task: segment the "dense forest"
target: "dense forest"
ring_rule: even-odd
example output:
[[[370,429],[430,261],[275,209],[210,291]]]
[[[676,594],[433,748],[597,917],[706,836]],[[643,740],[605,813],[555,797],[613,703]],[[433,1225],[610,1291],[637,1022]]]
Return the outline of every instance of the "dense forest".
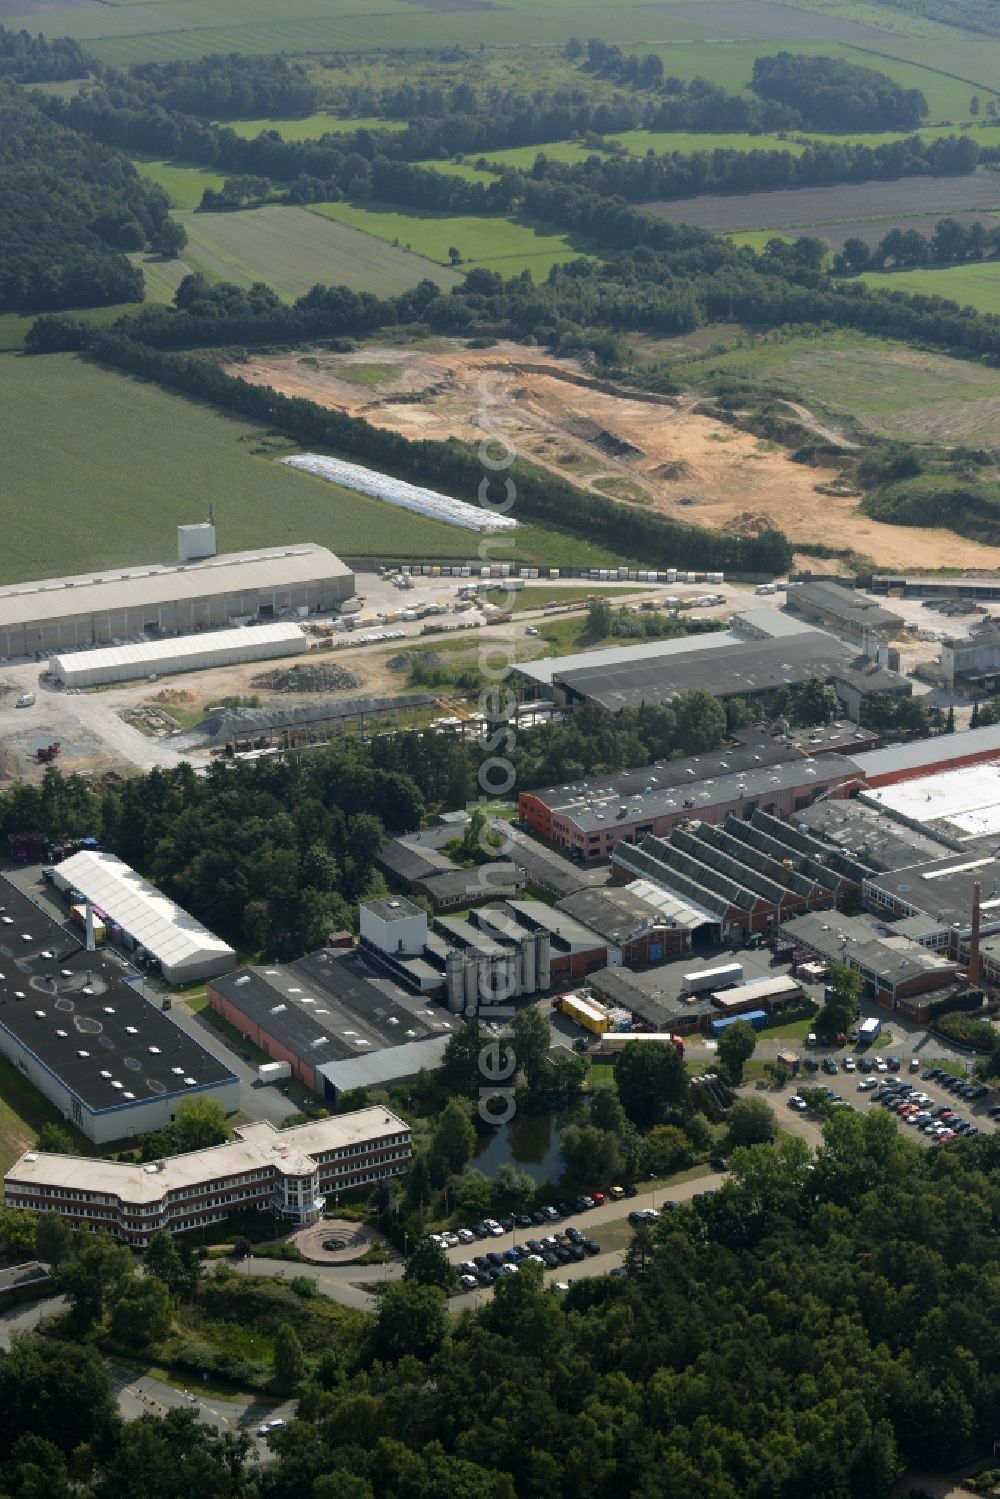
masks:
[[[752,88],[760,97],[792,107],[802,124],[820,130],[913,130],[927,113],[927,100],[918,89],[905,89],[883,73],[833,58],[782,52],[773,57],[758,57],[753,65]]]
[[[25,91],[0,81],[0,263],[0,310],[28,311],[142,301],[143,274],[126,259],[124,251],[140,250],[154,239],[168,217],[168,200],[162,189],[140,178],[125,158],[50,120]]]
[[[208,1272],[165,1242],[156,1245],[140,1281],[126,1251],[99,1238],[79,1248],[62,1243],[59,1276],[74,1309],[67,1329],[111,1327],[111,1335],[135,1345],[180,1319],[250,1320],[272,1332],[283,1317],[302,1337],[275,1336],[274,1373],[298,1394],[297,1418],[268,1440],[276,1459],[258,1468],[244,1436],[220,1435],[183,1410],[124,1424],[115,1409],[108,1375],[94,1347],[28,1336],[0,1355],[0,1483],[13,1498],[188,1499],[194,1492],[226,1499],[513,1499],[571,1494],[590,1499],[884,1499],[907,1467],[945,1471],[992,1448],[1000,1405],[1000,1288],[994,1244],[1000,1221],[1000,1144],[985,1138],[949,1150],[923,1151],[903,1138],[890,1115],[843,1110],[829,1120],[816,1158],[799,1139],[734,1148],[728,1181],[636,1231],[621,1278],[578,1276],[565,1294],[553,1292],[531,1264],[498,1284],[488,1306],[450,1318],[443,1290],[412,1277],[387,1288],[374,1315],[344,1314],[317,1321],[285,1284],[244,1281],[223,1264]],[[619,1109],[612,1092],[600,1112]]]
[[[208,118],[261,118],[308,114],[318,107],[320,92],[301,64],[293,64],[281,56],[210,55],[203,58],[133,65],[129,75],[142,86],[144,97],[163,109]]]
[[[8,78],[24,84],[82,78],[87,75],[89,63],[78,42],[69,38],[61,38],[50,41],[40,34],[36,36],[26,31],[14,32],[0,26],[0,78]]]

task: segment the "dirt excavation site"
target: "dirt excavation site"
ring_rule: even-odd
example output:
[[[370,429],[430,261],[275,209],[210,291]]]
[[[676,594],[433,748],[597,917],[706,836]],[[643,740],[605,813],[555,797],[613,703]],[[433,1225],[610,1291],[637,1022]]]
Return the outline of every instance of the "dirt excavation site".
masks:
[[[292,354],[247,356],[229,366],[228,373],[346,412],[414,438],[478,440],[499,431],[518,454],[582,486],[624,503],[650,505],[671,518],[747,535],[770,522],[796,542],[799,562],[809,562],[809,542],[851,548],[887,567],[1000,567],[1000,548],[985,547],[947,531],[885,525],[860,514],[857,497],[838,497],[818,490],[838,484],[838,470],[794,463],[783,448],[696,411],[697,397],[623,393],[587,375],[581,364],[510,342],[477,351],[458,343],[407,349],[374,346],[343,356],[316,349]],[[809,412],[796,408],[803,419],[803,440],[807,436]]]

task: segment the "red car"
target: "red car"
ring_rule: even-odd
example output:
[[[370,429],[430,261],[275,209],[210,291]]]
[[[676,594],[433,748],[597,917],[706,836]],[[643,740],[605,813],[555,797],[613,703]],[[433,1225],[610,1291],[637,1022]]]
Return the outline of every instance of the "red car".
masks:
[[[599,1191],[593,1191],[589,1194],[591,1197],[596,1207],[604,1204],[605,1200],[604,1194]]]

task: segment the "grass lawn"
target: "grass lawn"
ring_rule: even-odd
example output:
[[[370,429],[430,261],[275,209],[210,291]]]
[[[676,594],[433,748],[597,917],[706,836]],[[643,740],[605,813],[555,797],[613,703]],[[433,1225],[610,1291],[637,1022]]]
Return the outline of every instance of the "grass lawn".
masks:
[[[479,539],[471,532],[411,513],[275,462],[276,454],[293,451],[262,429],[146,383],[91,366],[68,354],[30,359],[0,356],[0,404],[5,414],[5,493],[9,500],[0,565],[0,583],[165,559],[174,554],[174,526],[202,519],[206,494],[214,497],[226,551],[313,541],[348,557],[384,557],[399,560],[473,560]],[[525,525],[490,549],[492,557],[559,566],[611,566],[628,560],[597,545],[534,525]],[[136,450],[136,433],[142,433],[141,459]]]
[[[1000,262],[985,262],[976,264],[934,269],[864,273],[860,278],[871,288],[903,292],[951,299],[963,306],[972,306],[977,312],[996,314],[1000,313]]]
[[[388,242],[394,247],[401,246],[443,266],[449,263],[449,249],[457,248],[465,265],[484,266],[510,276],[529,268],[537,281],[545,278],[551,266],[586,253],[583,244],[563,235],[501,217],[481,217],[397,209],[371,204],[362,207],[346,203],[315,204],[314,214]]]
[[[350,363],[346,361],[336,366],[335,372],[338,379],[357,386],[374,388],[387,383],[398,381],[400,372],[398,366],[376,363]],[[308,364],[308,356],[299,362]]]
[[[288,301],[303,295],[316,284],[346,285],[354,290],[386,295],[398,294],[429,278],[446,289],[462,280],[457,273],[421,256],[383,242],[349,225],[298,207],[270,205],[261,208],[227,213],[179,213],[190,241],[183,253],[185,265],[205,273],[210,280],[225,280],[247,288],[255,281],[264,281]]]
[[[885,437],[917,441],[991,443],[995,440],[997,404],[1000,400],[1000,371],[855,333],[836,332],[814,336],[769,337],[720,353],[710,353],[684,363],[684,377],[697,385],[722,374],[744,378],[763,395],[786,396],[806,402],[810,409],[836,422],[847,420]],[[903,285],[910,273],[876,278],[885,286]],[[948,276],[948,272],[913,272],[913,276]],[[992,269],[1000,295],[1000,265]]]
[[[141,176],[162,186],[167,193],[172,207],[179,210],[193,210],[199,205],[205,188],[220,190],[225,179],[224,175],[199,166],[182,164],[177,162],[133,156],[131,160]]]
[[[502,589],[492,589],[484,596],[489,602],[510,608],[516,613],[573,603],[596,596],[607,597],[613,602],[620,602],[623,598],[647,591],[636,587],[611,587],[596,585],[592,587],[568,588],[557,588],[541,586],[528,586],[513,596]]]
[[[406,121],[385,120],[375,117],[344,118],[324,112],[319,112],[306,116],[292,119],[286,118],[268,118],[244,120],[228,120],[217,122],[222,126],[233,130],[242,137],[251,139],[266,131],[276,131],[285,142],[299,142],[321,138],[324,134],[337,133],[349,133],[362,128],[386,131],[399,131],[406,128]]]
[[[602,1087],[613,1087],[615,1080],[615,1065],[610,1062],[591,1062],[588,1078],[588,1086],[590,1090]]]
[[[594,488],[603,494],[617,500],[632,503],[645,505],[651,503],[651,499],[647,491],[640,486],[625,478],[617,476],[610,476],[594,480]]]
[[[761,1034],[768,1039],[779,1040],[794,1040],[802,1042],[815,1029],[815,1017],[806,1017],[806,1018],[773,1027],[769,1027]]]

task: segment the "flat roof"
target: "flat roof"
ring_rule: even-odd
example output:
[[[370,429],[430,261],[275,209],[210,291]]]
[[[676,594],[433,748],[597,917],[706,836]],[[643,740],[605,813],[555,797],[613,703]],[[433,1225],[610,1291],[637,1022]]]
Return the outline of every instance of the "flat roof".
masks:
[[[510,824],[498,819],[491,826],[501,832],[508,844],[503,851],[517,867],[523,869],[531,882],[547,888],[559,896],[569,894],[578,889],[603,885],[609,882],[611,877],[610,867],[584,868]]]
[[[666,924],[664,916],[652,901],[640,894],[633,885],[618,886],[610,885],[602,888],[581,890],[561,899],[555,909],[565,912],[605,939],[618,945]]]
[[[834,749],[852,756],[877,742],[880,735],[870,730],[861,728],[850,720],[840,720],[826,725],[792,729],[789,733],[789,741],[807,755]]]
[[[796,814],[796,823],[801,823],[817,838],[851,856],[867,869],[901,869],[943,857],[947,846],[937,837],[896,821],[874,805],[869,805],[861,796],[848,799],[821,802]]]
[[[68,887],[76,888],[166,966],[174,967],[199,958],[236,961],[235,951],[115,855],[102,851],[83,850],[55,866],[55,876]]]
[[[426,1002],[408,992],[380,969],[361,951],[322,950],[288,965],[272,964],[247,969],[210,981],[213,989],[311,1068],[325,1064],[449,1033],[454,1023],[444,1009],[429,1010]]]
[[[381,1106],[303,1124],[279,1131],[267,1121],[237,1127],[232,1140],[220,1145],[163,1159],[156,1163],[140,1164],[33,1151],[25,1152],[6,1175],[5,1180],[118,1195],[123,1201],[150,1204],[161,1201],[167,1192],[197,1186],[212,1179],[240,1174],[266,1166],[290,1174],[300,1174],[303,1168],[311,1169],[314,1155],[377,1139],[389,1133],[410,1133],[409,1125]]]
[[[368,900],[361,903],[363,908],[388,925],[426,915],[421,908],[400,895],[383,898]]]
[[[166,1096],[174,1096],[237,1080],[228,1067],[127,982],[130,971],[109,952],[88,953],[76,936],[55,921],[4,877],[0,877],[0,945],[0,1028],[32,1055],[92,1113],[105,1113]]]
[[[304,645],[305,637],[301,627],[295,623],[278,622],[206,632],[135,644],[127,644],[59,655],[54,658],[51,668],[58,674],[108,669],[140,664],[155,672],[158,663],[175,661],[178,657],[191,658],[194,665],[198,657],[211,657],[224,650],[236,651],[274,644],[286,644],[291,648]]]
[[[785,612],[781,608],[760,606],[746,609],[732,616],[730,622],[730,628],[738,634],[759,631],[771,639],[786,638],[807,633],[820,634],[815,626]]]
[[[827,680],[872,681],[871,690],[883,690],[886,685],[897,685],[903,680],[890,672],[866,671],[857,662],[853,650],[828,637],[812,633],[774,640],[736,640],[724,650],[680,653],[667,660],[601,665],[596,656],[589,665],[571,670],[555,669],[553,682],[611,710],[670,701],[694,689],[705,689],[720,698],[761,694],[786,686],[797,686],[815,674]]]
[[[859,753],[855,756],[859,769],[869,778],[918,769],[928,766],[940,766],[942,762],[957,761],[975,755],[1000,754],[1000,724],[956,732],[945,736],[940,735],[876,750]]]
[[[1000,925],[1000,863],[991,839],[987,845],[973,845],[963,854],[953,854],[926,864],[870,875],[870,883],[902,904],[963,931],[971,929],[971,913],[975,882],[981,885],[981,921],[984,929]]]
[[[753,768],[802,761],[802,751],[789,739],[783,740],[760,731],[741,731],[740,742],[719,750],[672,760],[664,760],[623,772],[599,774],[594,773],[586,780],[531,790],[528,794],[554,812],[572,812],[581,804],[586,804],[595,796],[616,797],[621,800],[644,794],[648,789],[661,790]]]
[[[817,760],[804,759],[797,755],[790,761],[711,777],[661,789],[657,787],[632,798],[594,794],[589,800],[582,800],[573,808],[564,808],[560,811],[580,829],[587,832],[612,831],[623,824],[651,822],[664,816],[689,814],[693,817],[713,806],[763,799],[793,789],[818,789],[852,779],[856,774],[854,762],[841,755],[829,754]],[[626,806],[626,815],[619,820],[619,806]]]
[[[550,685],[554,676],[560,677],[579,668],[585,668],[599,671],[619,666],[628,666],[664,660],[673,656],[713,650],[733,645],[738,638],[727,630],[669,639],[636,645],[612,647],[596,651],[574,653],[559,657],[541,658],[517,663],[517,673],[542,685]]]
[[[412,1042],[368,1055],[321,1065],[319,1071],[326,1081],[339,1092],[350,1090],[360,1087],[375,1087],[414,1075],[424,1068],[431,1070],[442,1065],[448,1041],[446,1035],[419,1042]]]
[[[926,776],[912,778],[882,787],[861,791],[859,799],[872,806],[883,808],[898,819],[932,828],[939,828],[950,837],[962,841],[995,836],[1000,830],[1000,759],[957,768]]]
[[[638,972],[615,966],[609,966],[590,975],[587,982],[605,999],[627,1009],[657,1030],[670,1030],[677,1020],[714,1013],[714,1009],[707,994],[688,997],[681,994],[678,964]]]
[[[0,588],[0,627],[37,623],[55,618],[260,589],[264,590],[326,578],[351,576],[351,569],[326,548],[309,542],[289,547],[225,554],[189,562],[104,569],[93,573],[19,583]]]

